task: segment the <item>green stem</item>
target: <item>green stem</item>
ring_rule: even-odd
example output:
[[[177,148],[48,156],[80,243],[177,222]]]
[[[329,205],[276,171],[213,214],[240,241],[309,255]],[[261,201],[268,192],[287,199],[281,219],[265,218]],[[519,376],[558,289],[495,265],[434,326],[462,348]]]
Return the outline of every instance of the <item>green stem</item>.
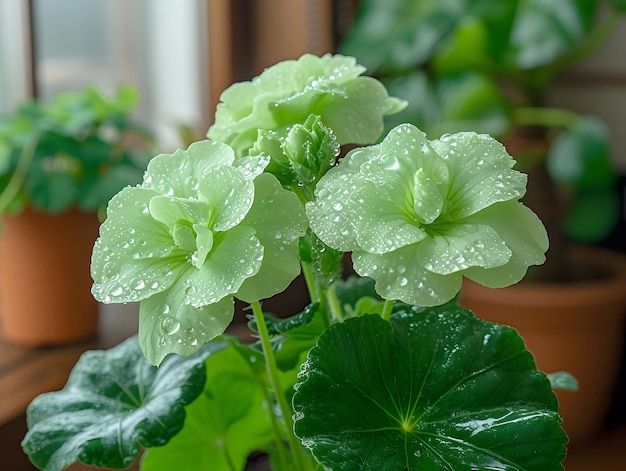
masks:
[[[37,146],[37,142],[30,142],[23,147],[18,160],[16,168],[7,185],[0,195],[0,213],[4,212],[19,191],[26,177]]]
[[[327,290],[326,295],[327,303],[329,311],[333,318],[341,321],[344,319],[343,310],[337,297],[335,290],[332,287]]]
[[[273,412],[272,408],[270,405],[268,412],[273,433],[276,438],[276,442],[277,458],[280,464],[280,469],[286,469],[288,465],[287,453],[286,446],[283,442],[277,417]],[[261,387],[264,397],[268,404],[272,404],[272,399],[269,393],[265,387]]]
[[[311,302],[319,302],[319,295],[313,272],[309,264],[302,262],[301,265],[303,274]]]
[[[293,424],[292,411],[287,401],[283,387],[282,387],[276,362],[263,312],[259,301],[254,301],[251,305],[256,322],[265,358],[266,366],[271,386],[274,392],[277,402],[285,423],[287,438],[290,445],[296,471],[305,469],[300,451],[301,445],[293,431]]]
[[[393,300],[385,300],[382,311],[381,316],[384,320],[389,320],[391,316],[392,311],[395,301]]]

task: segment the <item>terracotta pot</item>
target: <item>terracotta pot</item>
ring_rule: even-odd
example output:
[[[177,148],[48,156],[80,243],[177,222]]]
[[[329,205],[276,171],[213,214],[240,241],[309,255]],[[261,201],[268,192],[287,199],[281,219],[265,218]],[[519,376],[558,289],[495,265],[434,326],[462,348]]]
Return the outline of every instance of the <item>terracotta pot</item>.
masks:
[[[5,216],[3,231],[0,240],[0,332],[7,341],[26,347],[34,347],[67,343],[91,337],[96,332],[98,320],[98,304],[90,294],[91,280],[89,269],[92,248],[98,233],[98,220],[96,215],[73,210],[57,215],[50,215],[27,209],[18,216]]]
[[[582,246],[568,253],[569,258],[587,272],[597,275],[593,280],[568,283],[539,283],[523,282],[511,287],[500,289],[489,289],[468,281],[463,286],[460,303],[473,311],[483,319],[515,327],[524,339],[527,347],[534,355],[538,368],[545,372],[568,371],[579,381],[577,392],[556,390],[564,427],[572,444],[584,441],[598,434],[604,425],[619,371],[626,314],[626,256],[606,250]]]

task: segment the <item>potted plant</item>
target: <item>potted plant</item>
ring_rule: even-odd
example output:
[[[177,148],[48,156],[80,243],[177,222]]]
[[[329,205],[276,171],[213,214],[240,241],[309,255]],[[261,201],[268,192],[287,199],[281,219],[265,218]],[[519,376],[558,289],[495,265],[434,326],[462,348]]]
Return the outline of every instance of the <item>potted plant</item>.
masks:
[[[147,162],[147,146],[153,141],[148,133],[131,120],[130,115],[138,103],[137,90],[122,86],[113,97],[106,97],[94,86],[87,86],[82,91],[59,93],[47,103],[35,100],[23,103],[12,115],[0,116],[0,211],[3,216],[3,233],[0,239],[0,311],[3,337],[11,342],[26,346],[50,345],[83,339],[93,334],[96,330],[98,305],[90,294],[89,260],[99,223],[97,213],[121,187],[140,181]],[[38,290],[38,295],[33,295],[33,286]]]
[[[624,329],[626,297],[623,288],[626,277],[626,256],[587,246],[572,247],[572,242],[595,245],[609,235],[619,216],[616,179],[611,163],[608,131],[600,119],[549,106],[549,94],[561,74],[590,55],[608,37],[622,17],[624,1],[500,2],[497,8],[486,8],[482,2],[459,2],[454,7],[443,2],[427,2],[417,9],[414,2],[402,0],[392,1],[362,1],[353,26],[339,50],[355,56],[386,84],[391,93],[411,101],[405,111],[391,118],[390,127],[398,120],[409,121],[423,128],[432,137],[466,128],[498,136],[517,161],[517,168],[530,174],[528,191],[523,201],[536,211],[546,225],[551,243],[546,265],[536,268],[525,282],[502,291],[486,290],[471,281],[465,284],[461,302],[485,318],[518,327],[541,368],[550,371],[566,369],[581,381],[578,392],[558,392],[566,430],[574,442],[595,435],[602,426],[616,379]],[[595,345],[582,354],[580,347],[582,342]]]
[[[401,110],[405,103],[393,97],[350,56],[306,56],[274,65],[251,81],[234,84],[223,93],[207,139],[150,160],[142,184],[122,189],[110,202],[92,256],[93,295],[104,303],[140,301],[139,335],[110,350],[85,352],[62,390],[41,395],[27,408],[29,430],[22,443],[33,464],[48,471],[64,469],[78,460],[90,465],[115,468],[127,467],[142,453],[141,470],[197,469],[232,470],[252,469],[264,456],[273,470],[430,469],[494,469],[561,470],[567,441],[551,386],[551,377],[537,370],[531,355],[514,329],[481,320],[455,302],[464,275],[492,287],[519,282],[529,266],[543,262],[547,244],[545,229],[534,213],[520,203],[527,177],[512,168],[513,160],[495,139],[468,131],[430,141],[415,125],[400,124],[375,145],[383,129],[383,116]],[[263,300],[280,294],[302,270],[312,301],[303,311],[280,319],[263,310]],[[235,298],[250,304],[251,338],[246,342],[227,333]],[[357,276],[341,278],[344,254],[350,253]],[[358,146],[338,161],[341,144]]]

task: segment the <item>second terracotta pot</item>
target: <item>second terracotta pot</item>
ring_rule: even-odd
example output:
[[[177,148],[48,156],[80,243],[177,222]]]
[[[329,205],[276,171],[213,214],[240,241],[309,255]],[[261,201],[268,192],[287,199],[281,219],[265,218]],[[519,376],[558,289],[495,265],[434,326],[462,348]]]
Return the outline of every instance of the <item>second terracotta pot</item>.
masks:
[[[603,426],[609,408],[619,369],[626,316],[626,257],[618,253],[588,247],[574,249],[570,254],[572,261],[601,276],[593,281],[577,282],[571,284],[523,282],[511,287],[500,289],[489,289],[471,282],[464,283],[460,303],[486,320],[515,327],[534,356],[539,369],[547,373],[566,371],[572,374],[579,382],[578,392],[556,390],[564,427],[573,445],[597,435]]]
[[[0,333],[5,340],[26,347],[35,347],[73,342],[95,335],[98,323],[98,304],[91,294],[90,262],[93,245],[97,237],[99,224],[96,214],[72,210],[56,215],[47,214],[28,209],[17,216],[5,216],[0,242]]]

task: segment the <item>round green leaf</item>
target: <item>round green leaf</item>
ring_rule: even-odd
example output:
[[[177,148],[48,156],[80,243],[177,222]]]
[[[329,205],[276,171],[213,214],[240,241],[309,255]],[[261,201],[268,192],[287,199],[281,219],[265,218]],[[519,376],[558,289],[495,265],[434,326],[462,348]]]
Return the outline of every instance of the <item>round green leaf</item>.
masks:
[[[233,340],[229,347],[208,359],[206,363],[207,377],[204,391],[187,409],[188,417],[182,430],[166,446],[150,449],[142,461],[142,470],[149,471],[193,470],[230,471],[244,468],[247,457],[252,451],[269,448],[273,436],[270,417],[267,411],[266,379],[263,354],[254,350],[250,346],[239,345]]]
[[[333,470],[406,469],[434,470],[488,469],[511,470],[561,470],[567,438],[560,425],[556,398],[544,373],[537,371],[531,354],[524,348],[523,341],[513,329],[479,320],[469,311],[450,303],[436,308],[408,308],[398,311],[388,323],[376,315],[364,315],[335,325],[322,336],[302,367],[293,402],[295,414],[295,432],[319,461]]]
[[[36,466],[45,471],[60,471],[78,460],[89,465],[117,468],[127,467],[136,459],[142,447],[163,446],[183,427],[186,416],[184,406],[192,402],[202,391],[206,376],[204,360],[225,346],[225,342],[213,342],[206,345],[196,355],[189,357],[170,355],[158,369],[146,361],[134,336],[121,344],[107,351],[89,351],[82,355],[74,368],[66,385],[62,390],[41,395],[32,402],[27,411],[28,431],[22,443],[24,450]]]

